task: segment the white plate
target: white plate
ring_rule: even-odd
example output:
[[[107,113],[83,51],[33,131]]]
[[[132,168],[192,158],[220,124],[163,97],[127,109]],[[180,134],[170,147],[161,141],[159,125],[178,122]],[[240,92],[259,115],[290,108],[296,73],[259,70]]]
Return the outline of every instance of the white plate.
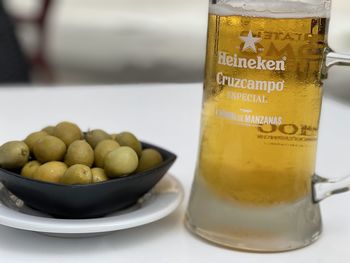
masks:
[[[67,237],[80,237],[104,234],[110,232],[134,227],[150,223],[160,219],[168,215],[176,209],[180,204],[183,198],[184,193],[181,183],[173,176],[167,174],[156,186],[133,206],[129,208],[100,218],[90,219],[62,219],[54,218],[47,214],[42,213],[28,207],[19,199],[12,194],[2,185],[0,185],[0,224],[10,227],[25,230],[43,233],[49,235]]]

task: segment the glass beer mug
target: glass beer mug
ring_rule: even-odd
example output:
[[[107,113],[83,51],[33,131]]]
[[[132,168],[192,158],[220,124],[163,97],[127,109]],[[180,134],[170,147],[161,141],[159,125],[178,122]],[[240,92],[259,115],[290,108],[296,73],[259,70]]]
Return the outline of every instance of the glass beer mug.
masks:
[[[321,218],[318,202],[331,194],[348,190],[349,180],[332,181],[315,175],[315,162],[320,112],[323,91],[322,82],[326,75],[328,67],[335,64],[350,64],[350,57],[331,51],[327,44],[327,34],[331,0],[211,0],[209,10],[206,63],[200,145],[195,177],[186,217],[186,225],[191,231],[204,238],[221,245],[244,250],[272,252],[290,250],[305,246],[316,240],[321,232]]]

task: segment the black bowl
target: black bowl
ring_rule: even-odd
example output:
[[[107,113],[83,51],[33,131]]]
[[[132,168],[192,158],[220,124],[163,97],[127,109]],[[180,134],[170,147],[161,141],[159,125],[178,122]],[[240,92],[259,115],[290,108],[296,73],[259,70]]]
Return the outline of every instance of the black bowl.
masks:
[[[150,144],[143,143],[143,148],[153,148],[159,151],[163,157],[164,161],[156,167],[147,171],[109,180],[108,181],[87,185],[65,185],[43,182],[26,178],[16,173],[0,169],[0,181],[15,195],[24,201],[26,205],[38,210],[60,218],[89,218],[100,217],[112,212],[114,212],[135,204],[137,200],[150,190],[166,173],[176,159],[176,155],[166,150]]]

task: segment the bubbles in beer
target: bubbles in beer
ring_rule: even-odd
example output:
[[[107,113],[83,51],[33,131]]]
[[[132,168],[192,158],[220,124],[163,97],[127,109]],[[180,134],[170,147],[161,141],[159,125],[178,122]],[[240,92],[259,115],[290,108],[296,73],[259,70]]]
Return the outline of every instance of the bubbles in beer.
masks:
[[[202,138],[197,170],[197,175],[204,179],[209,189],[222,198],[232,201],[254,205],[273,205],[294,202],[309,195],[311,190],[311,177],[314,173],[316,146],[322,90],[320,75],[324,50],[326,46],[325,27],[328,19],[315,16],[298,18],[300,14],[294,10],[310,11],[305,4],[293,3],[289,4],[290,13],[277,13],[287,11],[265,0],[263,9],[255,0],[245,6],[233,8],[231,13],[240,12],[241,8],[259,13],[268,12],[269,16],[251,16],[210,14],[209,19],[204,105],[203,107]],[[287,17],[275,18],[282,15]]]

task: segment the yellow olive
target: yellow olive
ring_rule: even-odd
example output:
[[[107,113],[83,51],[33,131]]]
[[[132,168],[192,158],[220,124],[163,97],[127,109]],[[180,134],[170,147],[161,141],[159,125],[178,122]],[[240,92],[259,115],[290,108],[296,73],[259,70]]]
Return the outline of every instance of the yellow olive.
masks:
[[[140,142],[136,137],[135,135],[129,132],[121,132],[123,133],[119,133],[116,137],[116,140],[119,144],[121,146],[128,146],[132,148],[137,154],[139,156],[141,155],[142,147],[141,143]]]
[[[107,133],[104,131],[100,129],[93,129],[95,130],[88,131],[85,136],[85,138],[89,144],[90,144],[92,148],[95,148],[100,141],[108,139],[111,139],[111,136]]]
[[[92,182],[92,173],[90,167],[80,164],[75,164],[67,169],[67,170],[60,180],[60,183],[68,185],[87,184],[91,184]]]
[[[21,171],[21,175],[28,178],[33,178],[33,175],[36,170],[40,167],[41,163],[35,160],[29,162],[24,165]]]
[[[51,161],[60,161],[63,159],[66,152],[66,146],[64,142],[58,138],[53,136],[48,135],[40,139],[34,144],[33,151],[36,158],[39,162],[43,163]]]
[[[160,153],[154,149],[146,149],[142,151],[137,170],[137,172],[140,172],[148,170],[156,166],[162,162],[163,160],[163,159]]]
[[[107,154],[104,164],[105,171],[108,177],[118,177],[127,175],[135,171],[138,165],[138,157],[135,151],[131,148],[127,146],[123,146],[118,148]]]
[[[20,168],[28,162],[29,155],[30,151],[29,148],[24,142],[20,141],[11,141],[4,144],[0,147],[0,167],[6,169],[16,169]]]
[[[117,139],[117,135],[119,134],[115,133],[112,133],[114,134],[110,134],[111,138],[111,139],[116,141]]]
[[[120,146],[116,141],[109,139],[101,141],[100,141],[95,148],[94,152],[95,160],[95,164],[97,167],[104,168],[104,161],[105,157],[107,154]]]
[[[25,140],[24,141],[27,145],[29,148],[32,153],[33,151],[33,147],[36,142],[40,139],[48,135],[49,134],[45,131],[37,131],[39,132],[34,132],[27,136]]]
[[[93,165],[94,159],[94,152],[90,145],[84,140],[77,140],[70,144],[67,151],[65,158],[65,163],[69,166],[71,166],[75,164],[82,164],[86,165],[90,167]]]
[[[69,122],[65,122],[67,121],[57,124],[54,130],[54,136],[58,137],[59,138],[68,146],[74,141],[82,139],[82,133],[80,129],[76,124]]]
[[[41,130],[47,132],[48,135],[52,135],[53,137],[55,128],[54,126],[48,126],[44,128]]]
[[[108,178],[105,173],[104,169],[96,167],[97,168],[93,168],[91,169],[92,175],[92,179],[93,183],[101,182],[109,180],[108,179]]]
[[[67,169],[67,165],[65,163],[56,161],[51,161],[53,162],[48,162],[42,165],[38,168],[36,170],[33,174],[33,179],[46,182],[55,183],[59,183],[61,176],[62,178]]]

